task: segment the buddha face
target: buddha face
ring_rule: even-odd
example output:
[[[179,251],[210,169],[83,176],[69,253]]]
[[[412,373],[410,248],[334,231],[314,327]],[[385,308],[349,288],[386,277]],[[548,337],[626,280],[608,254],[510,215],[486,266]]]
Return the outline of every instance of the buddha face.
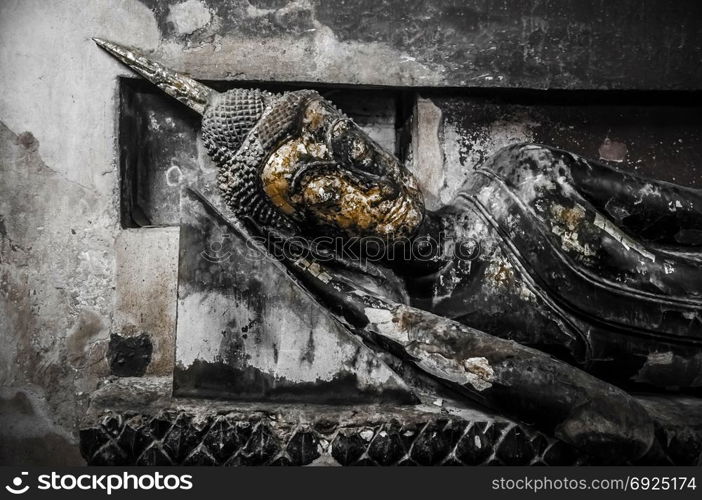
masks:
[[[278,210],[293,219],[308,225],[319,226],[350,236],[364,237],[373,236],[388,240],[411,236],[422,221],[424,212],[423,200],[415,179],[392,154],[387,152],[371,139],[353,122],[340,113],[321,97],[310,101],[303,110],[298,134],[288,139],[275,150],[267,160],[261,174],[264,191]]]

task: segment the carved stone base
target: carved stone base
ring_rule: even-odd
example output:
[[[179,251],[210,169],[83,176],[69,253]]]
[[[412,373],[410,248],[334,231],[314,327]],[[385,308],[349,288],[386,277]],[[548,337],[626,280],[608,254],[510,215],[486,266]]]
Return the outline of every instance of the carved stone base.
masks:
[[[235,413],[209,416],[203,419],[184,412],[162,412],[156,416],[136,415],[106,415],[94,426],[80,431],[81,450],[89,465],[303,465],[314,464],[337,465],[530,465],[567,465],[577,463],[577,456],[566,445],[512,423],[464,420],[459,418],[411,419],[401,421],[391,418],[386,422],[373,422],[351,426],[323,418],[304,424],[278,420],[273,416],[260,414],[246,415]]]
[[[407,405],[369,405],[347,406],[278,404],[171,398],[170,379],[147,378],[115,379],[95,392],[80,431],[81,453],[89,465],[454,465],[554,465],[597,464],[584,454],[525,425],[475,409],[433,404]],[[640,464],[699,465],[702,448],[702,405],[699,399],[647,397],[639,399],[655,419],[657,444]]]

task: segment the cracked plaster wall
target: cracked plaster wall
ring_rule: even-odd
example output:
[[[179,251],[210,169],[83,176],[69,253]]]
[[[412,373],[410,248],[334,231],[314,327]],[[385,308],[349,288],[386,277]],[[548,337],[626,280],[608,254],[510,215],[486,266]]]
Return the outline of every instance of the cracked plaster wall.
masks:
[[[0,425],[0,462],[45,463],[47,456],[60,457],[64,465],[83,461],[76,452],[77,425],[92,392],[110,372],[105,355],[111,333],[137,334],[146,329],[155,337],[155,354],[146,374],[168,375],[172,361],[166,353],[172,344],[177,237],[173,230],[122,231],[119,222],[119,177],[116,150],[117,77],[130,73],[94,46],[89,37],[98,36],[138,47],[172,66],[200,78],[323,82],[374,85],[513,87],[690,89],[698,87],[702,77],[699,61],[702,38],[691,10],[700,8],[688,2],[650,2],[642,9],[637,2],[621,1],[615,8],[605,1],[567,2],[523,2],[453,1],[407,2],[385,1],[338,2],[269,0],[181,1],[132,0],[43,2],[38,0],[6,0],[0,3],[0,251],[0,419],[32,425]]]

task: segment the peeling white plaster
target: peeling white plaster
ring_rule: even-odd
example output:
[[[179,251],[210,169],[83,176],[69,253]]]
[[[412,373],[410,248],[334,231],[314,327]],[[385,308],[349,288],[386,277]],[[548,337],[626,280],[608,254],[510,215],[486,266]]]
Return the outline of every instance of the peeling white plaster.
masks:
[[[197,360],[208,362],[215,362],[219,360],[220,349],[222,341],[222,334],[220,318],[222,310],[228,310],[235,309],[237,315],[244,315],[247,311],[244,307],[232,301],[230,297],[213,293],[193,293],[178,302],[178,323],[176,347],[176,362],[185,367],[189,367]],[[191,311],[199,311],[199,314],[187,313]]]
[[[111,197],[117,173],[114,155],[115,128],[117,107],[115,103],[118,74],[128,74],[128,70],[96,46],[90,37],[100,37],[149,51],[158,45],[160,35],[153,13],[142,3],[131,0],[116,0],[108,2],[88,2],[77,0],[49,3],[39,0],[7,0],[0,3],[0,81],[0,119],[15,132],[31,131],[40,143],[39,152],[47,165],[70,181]],[[27,26],[32,26],[32,33],[28,37]],[[101,174],[110,170],[110,176]]]
[[[473,358],[469,358],[464,361],[464,366],[471,380],[469,383],[480,392],[491,387],[495,377],[494,371],[485,357],[475,357]]]
[[[291,382],[309,382],[330,381],[345,369],[355,372],[360,388],[377,387],[386,384],[404,387],[404,383],[369,350],[344,331],[337,329],[336,324],[319,310],[315,303],[305,301],[295,304],[285,303],[278,300],[269,300],[258,317],[253,317],[253,311],[244,296],[240,297],[211,291],[192,293],[179,300],[176,348],[176,362],[183,367],[191,366],[197,359],[208,362],[226,361],[225,339],[238,339],[242,366],[252,367],[275,377],[282,377]],[[302,293],[293,285],[284,281],[281,294]],[[243,324],[230,325],[229,318],[240,318]],[[249,322],[245,337],[240,330],[248,317]],[[348,363],[355,358],[355,368]]]
[[[370,308],[365,308],[364,312],[370,323],[374,324],[377,328],[379,333],[389,338],[402,344],[405,344],[409,342],[409,335],[408,331],[400,326],[398,321],[393,320],[397,317],[392,312],[386,309]]]
[[[461,363],[440,353],[434,351],[431,345],[418,343],[407,346],[408,353],[417,358],[415,362],[420,368],[431,374],[460,385],[473,387],[476,391],[482,391],[491,387],[494,380],[494,372],[485,357],[470,358]]]
[[[212,14],[207,6],[202,2],[198,0],[187,0],[184,2],[176,4],[170,6],[167,21],[173,23],[176,32],[181,35],[188,35],[207,26],[212,20]]]

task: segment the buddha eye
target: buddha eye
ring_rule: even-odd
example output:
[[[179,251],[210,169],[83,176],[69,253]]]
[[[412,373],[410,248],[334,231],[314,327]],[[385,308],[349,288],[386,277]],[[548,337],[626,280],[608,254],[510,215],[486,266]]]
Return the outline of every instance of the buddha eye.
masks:
[[[335,123],[331,130],[330,139],[333,152],[335,158],[340,164],[353,169],[378,176],[383,174],[376,161],[373,147],[364,136],[364,135],[354,128],[353,124],[345,120]]]

